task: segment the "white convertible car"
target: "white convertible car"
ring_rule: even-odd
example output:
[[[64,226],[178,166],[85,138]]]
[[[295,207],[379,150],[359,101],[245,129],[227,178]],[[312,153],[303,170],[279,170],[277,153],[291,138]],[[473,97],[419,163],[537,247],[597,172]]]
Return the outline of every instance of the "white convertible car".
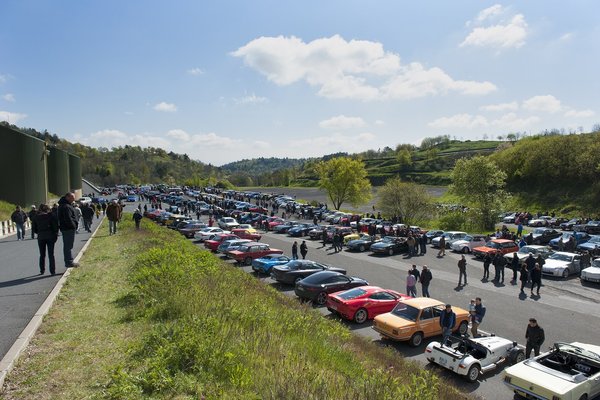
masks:
[[[429,362],[439,365],[456,373],[471,382],[475,382],[480,375],[496,368],[501,364],[506,363],[514,364],[523,361],[525,358],[523,349],[518,346],[516,342],[511,341],[507,339],[495,336],[490,336],[475,338],[463,338],[451,336],[446,344],[443,345],[439,342],[431,342],[425,350],[425,355]]]
[[[593,282],[600,283],[600,258],[598,258],[593,261],[591,266],[586,268],[581,271],[580,279],[583,281],[588,281]]]
[[[562,343],[556,343],[553,350],[549,352],[507,368],[505,372],[504,383],[508,386],[518,395],[531,399],[574,400],[591,400],[600,394],[600,346],[575,342],[570,344]]]

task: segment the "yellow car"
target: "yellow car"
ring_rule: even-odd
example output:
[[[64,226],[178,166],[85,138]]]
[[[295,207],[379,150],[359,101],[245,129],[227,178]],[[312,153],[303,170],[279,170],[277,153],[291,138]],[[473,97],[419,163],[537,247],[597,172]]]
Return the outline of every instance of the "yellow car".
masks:
[[[243,229],[248,233],[253,234],[257,234],[258,232],[252,225],[248,224],[240,224],[238,227],[238,229]]]
[[[373,325],[373,329],[379,333],[382,337],[399,341],[408,341],[411,346],[416,347],[420,345],[425,338],[442,334],[442,329],[439,322],[440,316],[445,309],[445,304],[440,301],[434,299],[423,297],[418,298],[408,299],[399,302],[391,312],[379,315],[374,320]],[[461,335],[467,333],[468,327],[469,311],[456,307],[452,309],[456,316],[456,321],[453,331],[458,331]]]

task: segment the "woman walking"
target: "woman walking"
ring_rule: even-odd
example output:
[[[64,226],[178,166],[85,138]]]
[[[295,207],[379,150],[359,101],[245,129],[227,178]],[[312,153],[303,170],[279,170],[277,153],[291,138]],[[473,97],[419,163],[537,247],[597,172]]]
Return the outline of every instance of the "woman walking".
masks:
[[[56,240],[57,242],[59,227],[58,220],[55,214],[51,212],[49,207],[45,204],[40,204],[39,211],[32,222],[32,231],[37,234],[39,251],[39,263],[40,275],[45,274],[45,263],[46,251],[47,251],[49,262],[49,270],[51,275],[55,275],[55,266],[54,247]]]

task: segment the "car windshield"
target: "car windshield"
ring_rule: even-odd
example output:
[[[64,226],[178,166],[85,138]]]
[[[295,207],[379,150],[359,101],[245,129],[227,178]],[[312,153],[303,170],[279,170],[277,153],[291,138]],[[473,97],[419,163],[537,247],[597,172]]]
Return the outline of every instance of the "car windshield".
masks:
[[[498,243],[494,242],[489,241],[491,242],[486,243],[485,247],[496,249],[500,247],[501,246]]]
[[[565,254],[555,253],[548,258],[554,260],[570,262],[572,260],[572,256]]]
[[[316,273],[312,275],[311,275],[303,280],[305,283],[314,284],[320,284],[325,280],[336,274],[324,273]]]
[[[355,288],[341,293],[337,295],[339,297],[345,300],[350,300],[356,298],[365,294],[367,292],[363,289],[359,288]]]
[[[585,357],[592,360],[596,362],[600,362],[600,355],[594,352],[575,345],[564,343],[556,343],[555,348],[561,352],[565,352],[576,355]]]
[[[520,249],[519,249],[518,253],[527,254],[531,253],[535,254],[537,251],[536,249],[529,246],[525,246]]]
[[[419,313],[419,309],[418,309],[401,302],[396,305],[392,311],[392,314],[399,317],[412,321],[416,321]]]
[[[388,236],[384,237],[382,241],[385,243],[392,243],[396,240],[395,239],[394,237],[393,237]]]

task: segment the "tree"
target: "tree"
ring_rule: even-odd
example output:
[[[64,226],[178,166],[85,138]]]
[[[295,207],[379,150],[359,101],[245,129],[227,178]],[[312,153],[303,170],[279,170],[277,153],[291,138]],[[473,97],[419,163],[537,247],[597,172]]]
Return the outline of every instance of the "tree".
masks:
[[[396,158],[401,169],[404,169],[412,165],[412,156],[410,151],[405,148],[398,151]]]
[[[463,157],[457,161],[451,175],[453,183],[450,188],[453,193],[459,196],[464,203],[471,205],[478,210],[479,222],[483,229],[493,229],[496,221],[496,214],[502,204],[502,200],[508,195],[505,191],[506,173],[499,168],[495,162],[484,156],[477,156],[469,159]]]
[[[371,185],[368,179],[366,178],[367,174],[364,163],[360,160],[354,160],[347,157],[338,157],[317,164],[315,168],[319,177],[319,187],[327,191],[329,198],[332,202],[335,209],[339,209],[344,202],[349,202],[354,206],[367,203],[371,197]]]
[[[384,186],[379,189],[378,194],[378,208],[382,210],[384,214],[391,216],[395,215],[399,217],[401,222],[408,225],[415,224],[428,218],[430,215],[432,204],[432,197],[423,186],[414,183],[406,182],[402,182],[398,176],[387,180]]]

